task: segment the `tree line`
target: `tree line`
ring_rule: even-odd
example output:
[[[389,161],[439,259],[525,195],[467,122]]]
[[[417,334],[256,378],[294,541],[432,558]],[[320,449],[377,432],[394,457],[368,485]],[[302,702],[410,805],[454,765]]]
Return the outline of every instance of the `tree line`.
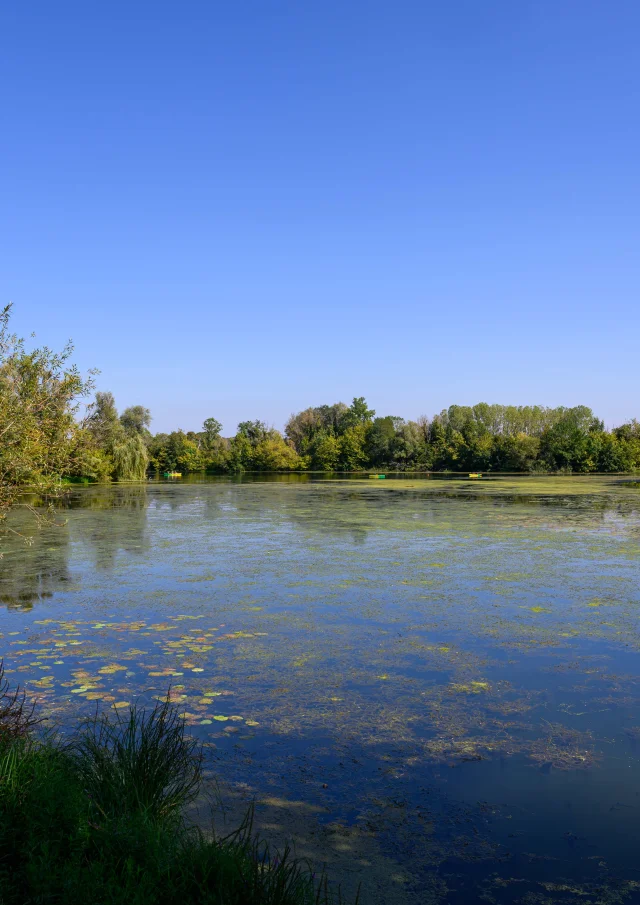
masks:
[[[102,481],[141,481],[153,473],[180,472],[240,473],[246,471],[289,471],[354,472],[372,470],[554,472],[631,472],[640,470],[640,424],[636,419],[607,431],[589,407],[504,406],[481,403],[474,406],[453,405],[433,417],[408,420],[392,415],[377,416],[361,396],[348,405],[341,402],[308,408],[290,417],[282,433],[260,420],[240,422],[233,437],[222,437],[220,421],[207,417],[200,430],[152,434],[150,410],[139,404],[118,412],[113,394],[99,391],[83,413],[80,403],[95,390],[93,376],[83,377],[71,361],[73,347],[69,345],[59,354],[45,347],[28,350],[23,340],[9,330],[9,306],[0,312],[0,519],[27,487],[41,494],[55,493],[63,478]]]
[[[142,406],[129,407],[119,417],[111,393],[98,393],[87,420],[87,427],[115,479],[141,479],[146,473],[181,472],[240,473],[246,471],[293,471],[352,472],[374,470],[463,471],[546,473],[628,472],[640,469],[640,423],[634,420],[608,431],[589,407],[510,406],[482,403],[472,406],[453,405],[433,417],[414,421],[391,415],[379,416],[368,406],[364,397],[354,398],[350,406],[343,403],[311,407],[289,417],[283,434],[260,420],[240,422],[233,437],[222,437],[220,422],[212,417],[205,420],[201,430],[151,434],[151,412]]]

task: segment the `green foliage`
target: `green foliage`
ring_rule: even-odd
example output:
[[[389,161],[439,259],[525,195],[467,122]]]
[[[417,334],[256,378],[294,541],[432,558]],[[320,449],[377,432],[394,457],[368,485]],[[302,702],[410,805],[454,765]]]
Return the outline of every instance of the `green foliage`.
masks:
[[[119,420],[126,433],[130,435],[135,434],[145,435],[151,423],[151,413],[148,409],[140,405],[136,405],[128,408],[122,413]]]
[[[365,468],[367,461],[367,456],[365,450],[367,431],[364,423],[356,423],[345,431],[339,439],[339,464],[342,469],[346,471],[356,471]]]
[[[115,480],[122,481],[141,481],[145,480],[148,463],[148,455],[146,446],[140,434],[134,433],[129,435],[123,432],[115,441],[109,451],[113,464],[112,475]]]
[[[211,416],[204,421],[203,426],[204,439],[207,445],[210,446],[219,438],[222,427],[222,424]]]
[[[341,449],[340,440],[332,434],[324,434],[317,437],[310,448],[312,468],[319,470],[329,472],[336,470],[338,467]]]
[[[97,392],[94,401],[90,407],[85,423],[98,448],[105,451],[111,448],[116,439],[122,432],[114,397],[110,392]]]
[[[310,408],[291,416],[286,426],[286,437],[299,455],[309,459],[311,468],[325,471],[376,468],[457,471],[511,471],[520,472],[571,471],[631,471],[640,469],[640,425],[636,421],[607,432],[589,408],[582,406],[570,409],[535,406],[505,406],[482,403],[472,406],[452,405],[429,421],[424,417],[412,422],[394,416],[376,417],[361,396],[348,407],[343,404]]]
[[[250,458],[250,464],[253,470],[262,471],[283,471],[298,470],[304,467],[305,463],[292,446],[288,445],[284,439],[277,431],[273,431],[271,435],[253,446]]]
[[[583,406],[562,411],[559,418],[541,433],[541,456],[552,468],[565,470],[592,471],[597,469],[599,448],[598,437],[603,431],[603,425],[594,416],[591,410]]]
[[[150,465],[156,472],[173,471],[179,471],[183,473],[198,472],[204,470],[206,462],[205,452],[195,433],[190,435],[181,430],[166,434],[159,434],[152,438],[149,444]]]
[[[369,423],[375,415],[375,411],[368,408],[364,397],[353,398],[352,404],[340,420],[339,424],[340,432],[344,432],[350,428],[360,425],[365,425]]]
[[[522,432],[512,435],[498,435],[493,438],[492,465],[497,471],[526,472],[533,470],[538,459],[540,447],[540,441],[538,437],[530,436]]]
[[[262,471],[298,470],[305,467],[307,463],[297,452],[291,443],[286,441],[279,432],[259,421],[239,423],[236,436],[230,441],[229,470],[239,472],[247,470]]]
[[[26,733],[0,736],[0,896],[4,905],[22,905],[26,902],[48,902],[61,905],[219,905],[317,905],[337,900],[329,895],[325,882],[315,883],[307,867],[291,857],[289,849],[271,858],[268,848],[253,834],[251,812],[237,831],[223,838],[208,837],[185,821],[183,809],[200,791],[202,754],[196,743],[185,736],[183,719],[166,703],[147,713],[132,707],[127,718],[115,722],[103,715],[86,726],[66,745],[51,736],[40,742]]]
[[[197,440],[192,437],[187,433],[186,437],[182,431],[178,431],[171,435],[175,454],[177,469],[186,473],[203,471],[205,464],[205,460],[200,445]]]
[[[71,471],[80,472],[84,469],[86,448],[85,439],[75,418],[80,398],[90,390],[92,381],[83,379],[75,366],[69,363],[73,348],[69,343],[60,354],[44,347],[26,351],[24,340],[9,332],[10,305],[0,311],[0,519],[4,518],[7,510],[16,503],[25,485],[40,493],[53,494],[60,491],[62,478]]]
[[[238,424],[237,431],[237,435],[245,438],[253,444],[255,444],[267,438],[271,432],[266,423],[258,420],[253,421],[245,421]]]
[[[311,448],[322,436],[338,436],[343,433],[347,426],[346,419],[350,410],[344,403],[337,403],[331,406],[327,405],[307,409],[300,413],[291,416],[285,428],[285,437],[293,446],[299,454],[304,456],[309,453]]]
[[[148,429],[151,419],[150,411],[142,406],[129,407],[119,418],[113,395],[108,392],[98,392],[90,408],[85,422],[87,431],[93,442],[93,448],[91,461],[95,472],[114,480],[123,481],[141,481],[145,479],[149,461],[147,446],[150,436]]]
[[[607,432],[588,407],[508,406],[484,403],[468,406],[452,405],[429,420],[406,421],[394,416],[375,417],[364,397],[355,397],[349,407],[342,402],[308,408],[290,417],[283,435],[260,420],[241,421],[233,438],[221,437],[222,424],[212,416],[205,420],[201,431],[150,434],[151,412],[141,404],[127,408],[119,416],[112,393],[98,392],[82,424],[76,419],[79,398],[91,388],[91,381],[83,380],[69,361],[70,345],[59,356],[45,348],[26,352],[23,341],[8,333],[9,306],[0,315],[0,520],[27,486],[43,494],[59,492],[63,480],[94,480],[143,481],[149,468],[157,472],[176,471],[186,474],[198,472],[289,471],[311,468],[320,471],[379,469],[455,471],[576,472],[640,471],[640,424],[635,420]]]
[[[251,466],[251,459],[253,446],[249,437],[239,431],[230,441],[229,470],[234,473],[239,473],[244,471]]]
[[[313,469],[325,471],[342,470],[359,470],[366,467],[368,461],[367,446],[367,438],[375,412],[367,407],[364,397],[355,398],[349,408],[341,402],[331,406],[322,406],[307,409],[297,415],[292,415],[286,425],[285,434],[287,440],[300,456],[308,461]]]
[[[390,416],[376,418],[373,422],[367,436],[367,458],[372,465],[378,466],[393,460],[394,456],[397,430],[396,419]]]
[[[309,468],[325,472],[376,469],[456,471],[564,472],[629,471],[640,470],[640,425],[635,420],[608,432],[588,407],[501,406],[482,403],[472,406],[453,405],[430,420],[424,417],[412,422],[395,416],[376,417],[362,396],[354,399],[350,407],[342,403],[308,408],[290,417],[283,435],[260,420],[240,422],[235,436],[229,439],[220,436],[221,425],[214,417],[206,420],[200,433],[178,431],[146,437],[141,417],[118,418],[111,394],[99,394],[88,427],[104,445],[106,437],[144,437],[150,465],[156,471],[200,472],[289,471]],[[107,455],[113,476],[142,473],[143,453],[136,466],[113,443]],[[88,449],[83,456],[85,474],[93,460],[92,474],[104,473],[105,465]],[[128,424],[136,423],[140,429],[123,433],[123,418]],[[117,460],[128,464],[116,467]],[[137,407],[129,412],[148,410]]]

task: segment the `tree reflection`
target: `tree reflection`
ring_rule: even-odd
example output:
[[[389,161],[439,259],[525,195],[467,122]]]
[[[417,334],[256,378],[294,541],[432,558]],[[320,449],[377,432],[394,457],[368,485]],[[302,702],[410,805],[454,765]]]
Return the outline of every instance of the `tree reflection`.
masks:
[[[57,591],[64,591],[71,578],[68,567],[69,535],[66,526],[51,526],[37,531],[28,541],[15,535],[8,536],[3,545],[3,555],[0,561],[0,603],[11,609],[31,609],[35,603],[50,598]]]
[[[56,502],[56,523],[37,528],[31,516],[19,509],[12,513],[9,532],[3,537],[2,556],[0,560],[0,603],[11,609],[31,609],[33,605],[67,589],[73,578],[68,568],[71,543],[78,543],[88,548],[97,570],[113,570],[119,551],[135,556],[149,547],[146,530],[148,501],[146,485],[111,485],[74,490]],[[67,523],[65,515],[71,510],[77,510]]]
[[[118,555],[121,551],[131,555],[138,555],[150,547],[147,535],[147,511],[149,503],[146,485],[119,485],[91,488],[87,491],[70,497],[67,501],[68,508],[83,510],[70,521],[72,539],[88,546],[97,570],[108,571],[115,567]]]

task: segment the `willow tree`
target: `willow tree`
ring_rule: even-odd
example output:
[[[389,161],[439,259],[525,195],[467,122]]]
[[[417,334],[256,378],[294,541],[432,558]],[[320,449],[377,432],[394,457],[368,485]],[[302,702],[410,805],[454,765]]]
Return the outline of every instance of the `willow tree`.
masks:
[[[87,419],[87,428],[93,437],[96,444],[110,462],[110,477],[118,481],[141,481],[145,479],[149,461],[149,457],[145,437],[148,433],[147,427],[151,420],[150,412],[141,406],[135,406],[127,409],[119,418],[113,395],[108,392],[98,392],[94,401],[90,407]]]
[[[86,433],[76,419],[81,398],[92,389],[92,378],[83,378],[70,360],[74,348],[69,342],[59,354],[46,347],[27,350],[24,341],[9,330],[11,304],[0,311],[0,520],[5,518],[7,512],[27,489],[39,494],[55,494],[60,492],[64,475],[83,472],[91,452]]]
[[[123,431],[122,435],[117,438],[111,449],[111,456],[113,463],[113,476],[116,481],[141,481],[145,480],[149,459],[147,448],[141,434],[128,434]]]

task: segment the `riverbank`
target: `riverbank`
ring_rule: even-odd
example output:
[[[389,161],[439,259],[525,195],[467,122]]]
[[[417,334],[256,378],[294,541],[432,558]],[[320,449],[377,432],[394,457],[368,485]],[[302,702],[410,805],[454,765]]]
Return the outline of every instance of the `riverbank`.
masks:
[[[279,851],[272,851],[255,835],[250,806],[234,828],[222,834],[206,833],[185,817],[185,807],[200,797],[202,782],[202,751],[197,742],[185,735],[184,721],[166,701],[149,712],[132,707],[123,714],[101,716],[79,726],[78,730],[64,741],[53,734],[39,734],[37,721],[21,695],[11,691],[0,670],[0,897],[5,905],[44,901],[69,905],[216,905],[316,905],[342,902],[339,894],[332,895],[323,877],[315,877],[307,863],[293,857],[286,843]]]

